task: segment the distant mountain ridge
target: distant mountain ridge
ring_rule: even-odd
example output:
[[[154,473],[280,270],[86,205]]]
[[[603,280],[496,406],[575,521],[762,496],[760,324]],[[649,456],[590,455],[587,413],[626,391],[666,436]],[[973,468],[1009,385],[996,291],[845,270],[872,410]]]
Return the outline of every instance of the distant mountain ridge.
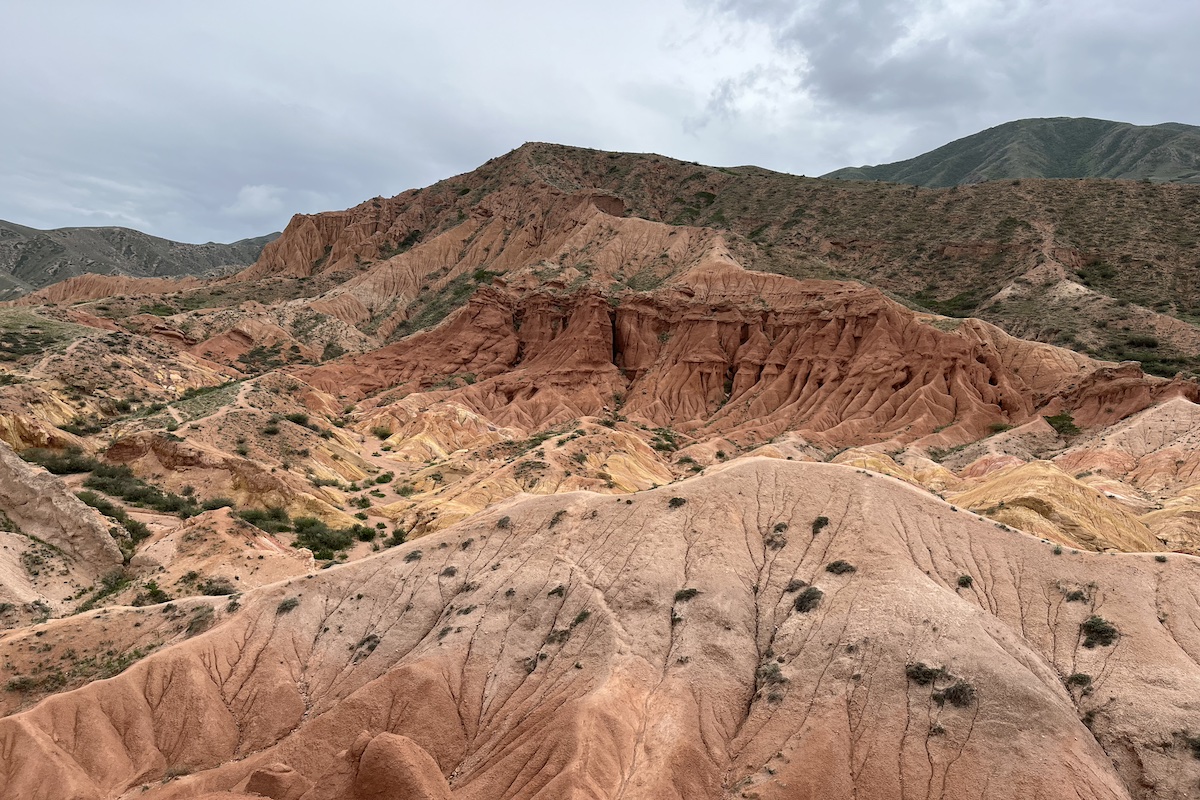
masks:
[[[1145,126],[1097,119],[1060,117],[1027,119],[1005,123],[952,142],[915,158],[888,164],[844,168],[828,173],[825,178],[892,182],[939,188],[996,180],[1028,178],[1100,178],[1200,183],[1200,127],[1174,123]]]
[[[87,273],[116,274],[137,277],[167,277],[189,275],[208,275],[244,267],[254,262],[265,245],[279,236],[278,232],[227,244],[214,243],[200,244],[179,243],[122,227],[67,228],[40,230],[0,220],[0,299],[12,298],[76,275]]]

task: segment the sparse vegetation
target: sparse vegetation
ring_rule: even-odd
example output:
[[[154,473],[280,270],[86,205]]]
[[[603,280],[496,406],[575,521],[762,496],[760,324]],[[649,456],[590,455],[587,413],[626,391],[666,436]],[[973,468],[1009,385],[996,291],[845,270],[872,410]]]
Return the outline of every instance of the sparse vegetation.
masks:
[[[289,597],[279,603],[276,609],[276,614],[279,615],[285,614],[290,612],[299,606],[300,600],[298,597]]]
[[[826,571],[836,575],[841,575],[855,572],[856,568],[852,565],[844,560],[838,559],[826,565]]]
[[[1119,636],[1118,630],[1112,623],[1097,615],[1091,615],[1080,627],[1083,638],[1083,647],[1092,649],[1098,646],[1109,646],[1115,643]]]
[[[70,448],[62,452],[39,448],[30,448],[21,452],[20,457],[29,462],[39,464],[53,474],[73,474],[89,472],[95,469],[100,463],[77,448]]]
[[[816,609],[824,596],[824,592],[814,586],[807,586],[796,598],[794,602],[794,607],[797,612],[806,613]]]
[[[1072,415],[1067,410],[1055,415],[1042,417],[1060,436],[1069,437],[1078,435],[1081,431],[1075,423]]]

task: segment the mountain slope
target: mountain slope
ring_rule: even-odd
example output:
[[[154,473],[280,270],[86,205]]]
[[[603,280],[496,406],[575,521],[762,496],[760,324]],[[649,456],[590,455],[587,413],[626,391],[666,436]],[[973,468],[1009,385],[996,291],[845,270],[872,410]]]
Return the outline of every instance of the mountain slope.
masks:
[[[1200,183],[1200,127],[1173,123],[1145,126],[1096,119],[1063,117],[1012,121],[950,143],[915,158],[889,164],[843,168],[827,174],[825,178],[895,182],[930,187],[945,187],[1005,179],[1044,178],[1103,178]]]
[[[1002,181],[939,190],[852,181],[810,179],[749,167],[713,168],[653,155],[612,153],[534,142],[493,160],[475,171],[390,198],[375,198],[349,210],[297,217],[239,282],[284,275],[332,287],[314,306],[357,326],[387,334],[412,331],[432,301],[442,305],[446,288],[463,300],[465,287],[450,283],[476,271],[501,272],[528,261],[546,260],[543,277],[552,269],[597,274],[633,289],[654,287],[693,261],[717,232],[737,261],[752,269],[803,278],[850,279],[873,285],[913,306],[948,315],[981,317],[1018,336],[1055,343],[1110,360],[1138,360],[1160,376],[1200,367],[1200,265],[1194,251],[1200,236],[1200,185],[1048,180]],[[666,233],[645,222],[667,223]]]
[[[133,791],[146,798],[206,797],[222,791],[314,800],[400,796],[489,800],[581,796],[601,798],[850,797],[879,800],[909,797],[1181,800],[1192,796],[1200,770],[1189,746],[1200,696],[1200,638],[1192,616],[1197,560],[1175,557],[1163,565],[1147,555],[1052,555],[1053,546],[970,515],[891,479],[839,466],[757,459],[622,502],[587,492],[519,500],[434,536],[362,562],[251,591],[237,608],[214,603],[212,631],[147,658],[116,679],[53,697],[31,710],[0,720],[6,763],[0,782],[5,797],[112,798]]]
[[[230,244],[187,244],[159,238],[130,229],[115,227],[71,228],[39,230],[0,220],[0,298],[9,298],[84,273],[116,274],[137,277],[163,277],[216,274],[253,263],[265,245],[278,236],[274,234],[241,240]]]

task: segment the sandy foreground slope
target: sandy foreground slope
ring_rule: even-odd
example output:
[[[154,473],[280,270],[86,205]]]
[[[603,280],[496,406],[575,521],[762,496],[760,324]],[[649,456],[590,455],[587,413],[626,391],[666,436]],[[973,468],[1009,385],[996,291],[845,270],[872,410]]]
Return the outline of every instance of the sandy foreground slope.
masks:
[[[1195,591],[1200,564],[1192,557],[1072,552],[959,510],[900,481],[844,466],[754,458],[672,486],[621,498],[584,492],[515,500],[438,533],[356,563],[257,589],[209,632],[150,656],[117,677],[49,698],[28,711],[0,720],[0,796],[7,798],[179,798],[251,791],[274,798],[789,798],[1188,798],[1200,792],[1200,761],[1191,754],[1200,728],[1200,609]]]

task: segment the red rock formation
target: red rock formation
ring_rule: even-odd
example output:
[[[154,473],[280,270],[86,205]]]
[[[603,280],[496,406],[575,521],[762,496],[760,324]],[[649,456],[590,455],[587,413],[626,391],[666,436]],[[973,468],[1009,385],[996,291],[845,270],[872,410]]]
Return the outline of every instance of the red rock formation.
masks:
[[[197,287],[202,282],[194,278],[138,278],[123,276],[85,274],[65,279],[21,298],[16,302],[21,305],[59,304],[64,305],[119,295],[157,295],[181,291]]]

